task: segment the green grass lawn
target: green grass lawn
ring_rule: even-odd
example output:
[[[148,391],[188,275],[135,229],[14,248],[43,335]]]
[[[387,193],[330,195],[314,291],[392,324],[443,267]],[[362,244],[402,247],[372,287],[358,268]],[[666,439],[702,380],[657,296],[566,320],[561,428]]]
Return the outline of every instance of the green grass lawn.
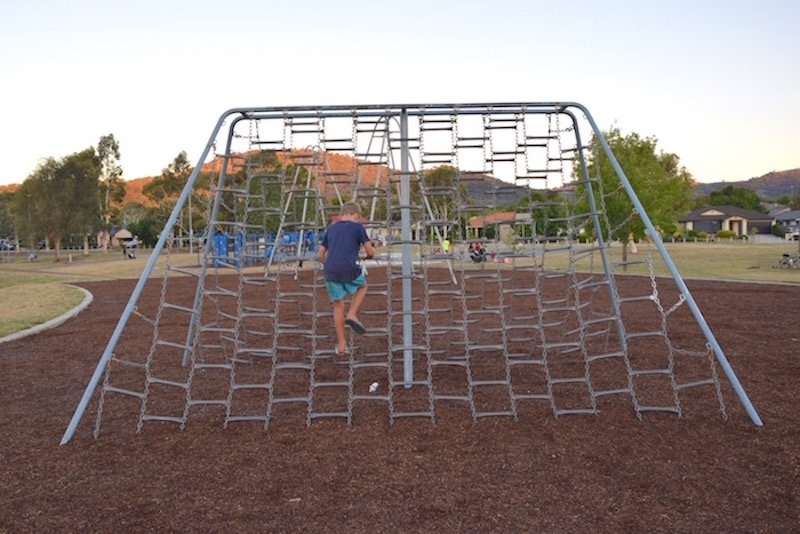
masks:
[[[84,297],[84,293],[74,286],[66,285],[59,282],[35,283],[23,283],[0,289],[2,296],[0,303],[0,337],[20,331],[45,322],[62,314],[80,304]],[[0,278],[0,282],[4,282],[4,278]]]
[[[93,251],[84,256],[81,251],[63,252],[59,263],[54,262],[52,253],[40,254],[37,261],[29,262],[25,253],[19,253],[0,263],[0,287],[4,287],[1,279],[7,275],[26,275],[47,277],[65,282],[72,282],[86,280],[138,279],[152,250],[140,250],[137,259],[127,259],[117,250],[106,253],[100,251]],[[198,264],[198,255],[182,253],[161,254],[151,276],[161,276],[165,265],[185,266]]]
[[[137,279],[143,271],[148,255],[142,252],[136,260],[125,259],[119,252],[106,253],[94,251],[86,257],[79,252],[65,253],[60,262],[55,263],[50,255],[41,255],[36,262],[27,262],[27,255],[22,253],[12,256],[5,256],[0,264],[0,337],[43,323],[64,313],[80,303],[83,298],[83,292],[66,284],[83,281],[127,279]],[[162,276],[167,263],[174,266],[192,266],[198,263],[198,255],[180,254],[167,254],[160,257],[151,275],[156,278]]]
[[[707,251],[699,254],[693,246],[698,244],[675,244],[666,246],[674,262],[692,278],[723,278],[739,280],[775,282],[789,282],[800,283],[800,269],[789,270],[772,268],[779,261],[783,252],[797,256],[797,244],[771,244],[767,245],[740,243],[718,243],[710,244]]]
[[[689,279],[705,279],[732,280],[756,282],[773,282],[800,283],[800,269],[777,269],[773,268],[784,252],[797,256],[797,243],[777,244],[752,244],[735,240],[734,242],[700,243],[667,243],[665,246],[671,259],[683,277]],[[645,244],[638,246],[638,254],[629,254],[628,260],[642,258],[648,254],[652,255],[656,276],[669,276],[669,272],[653,246]],[[632,266],[628,271],[633,274],[646,274],[646,266]],[[617,261],[621,260],[621,247],[612,247],[612,258]]]
[[[62,256],[62,262],[54,263],[52,257],[42,256],[35,262],[27,262],[24,253],[0,262],[0,337],[46,321],[67,311],[79,303],[83,297],[81,292],[65,285],[71,282],[117,279],[136,279],[141,275],[148,256],[143,250],[136,260],[125,259],[117,252],[93,252],[86,257],[79,252]],[[681,275],[686,278],[788,283],[800,285],[800,269],[772,269],[784,253],[797,254],[797,243],[759,244],[735,241],[710,243],[667,243],[666,248]],[[174,266],[198,266],[197,254],[162,254],[151,276],[162,276],[167,263]],[[628,260],[644,259],[651,254],[656,275],[669,276],[668,271],[652,245],[640,244],[636,254],[629,254]],[[566,268],[567,254],[555,254],[548,258],[547,268]],[[631,265],[627,272],[631,274],[648,274],[647,265]],[[616,245],[611,248],[610,258],[613,263],[621,260],[621,247]],[[378,253],[390,251],[389,247],[379,249]],[[599,256],[595,253],[594,260],[599,262]]]

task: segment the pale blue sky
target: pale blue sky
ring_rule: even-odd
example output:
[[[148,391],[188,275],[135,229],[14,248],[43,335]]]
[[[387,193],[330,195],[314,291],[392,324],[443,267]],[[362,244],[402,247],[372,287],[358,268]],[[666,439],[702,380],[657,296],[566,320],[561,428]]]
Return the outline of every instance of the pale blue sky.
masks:
[[[675,153],[698,181],[743,180],[772,171],[800,168],[800,1],[662,1],[408,0],[401,2],[359,1],[169,0],[111,1],[0,0],[0,145],[3,151],[0,184],[21,182],[44,156],[61,157],[95,144],[101,136],[112,132],[120,143],[125,178],[157,174],[183,149],[195,163],[219,115],[231,106],[453,102],[578,101],[587,106],[602,129],[615,125],[623,131],[658,137],[660,149]]]

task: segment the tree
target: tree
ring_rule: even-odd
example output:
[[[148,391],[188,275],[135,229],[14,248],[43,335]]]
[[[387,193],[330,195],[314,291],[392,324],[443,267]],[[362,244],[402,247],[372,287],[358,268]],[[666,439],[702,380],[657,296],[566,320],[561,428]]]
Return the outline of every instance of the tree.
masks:
[[[101,217],[101,227],[100,244],[104,252],[108,251],[113,210],[110,201],[121,202],[125,194],[125,187],[121,178],[123,170],[119,164],[120,155],[119,144],[111,133],[100,138],[97,150],[100,167],[100,181],[98,185],[99,212]]]
[[[14,192],[9,191],[0,192],[0,238],[17,239],[17,233],[14,225],[12,209],[12,205],[14,196]]]
[[[449,222],[453,212],[458,207],[458,195],[466,195],[466,189],[462,182],[455,182],[459,172],[457,168],[447,165],[442,165],[426,171],[423,176],[423,185],[426,197],[434,216],[440,220]],[[450,224],[444,225],[442,238],[449,238]]]
[[[157,223],[163,227],[174,207],[192,171],[186,152],[182,150],[162,172],[143,188],[143,194],[159,204]],[[184,211],[182,210],[178,226],[180,233],[183,234],[183,219]],[[191,215],[191,199],[186,210]],[[191,233],[191,222],[190,225],[190,235]]]
[[[98,217],[97,186],[100,173],[100,164],[94,149],[90,147],[84,151],[67,156],[59,161],[51,157],[44,160],[24,182],[15,194],[13,210],[15,218],[15,223],[21,234],[27,236],[31,245],[35,245],[37,237],[43,236],[53,243],[55,250],[55,261],[60,261],[60,251],[63,238],[73,234],[85,235],[95,224]]]
[[[166,202],[170,200],[176,200],[180,194],[191,171],[186,152],[182,150],[174,159],[162,172],[161,175],[154,177],[143,189],[144,195],[154,201],[159,203]]]
[[[259,227],[268,232],[276,232],[280,226],[281,216],[276,212],[252,208],[275,207],[284,207],[285,198],[282,194],[282,182],[297,181],[299,187],[303,187],[308,176],[308,169],[302,166],[288,165],[284,169],[274,150],[263,150],[248,156],[247,166],[239,166],[235,172],[226,175],[226,186],[221,193],[221,204],[224,208],[217,215],[217,221],[245,220],[252,228]],[[304,201],[309,199],[297,193],[284,213],[286,220],[297,221],[301,219]],[[197,189],[209,188],[213,177],[200,173],[198,177]],[[250,212],[245,214],[245,199],[233,190],[246,190]],[[274,177],[273,178],[248,180],[248,173]],[[319,217],[319,213],[313,213],[316,207],[311,203],[312,214],[305,214],[311,218]],[[280,181],[274,178],[281,175]]]
[[[792,196],[788,195],[783,195],[776,200],[775,202],[780,205],[787,206],[793,210],[800,210],[800,191]]]
[[[612,152],[625,173],[642,205],[654,226],[668,232],[675,228],[677,216],[686,211],[692,187],[691,175],[685,168],[680,166],[678,155],[656,151],[657,139],[653,137],[642,137],[635,132],[624,137],[616,127],[603,134]],[[590,177],[600,177],[604,196],[600,198],[597,184],[592,185],[598,203],[604,206],[610,227],[611,238],[623,242],[623,262],[627,259],[629,238],[640,239],[645,236],[645,228],[641,219],[634,211],[633,205],[619,181],[608,159],[600,148],[597,139],[593,139],[587,160],[587,169]],[[583,193],[585,185],[579,178],[577,189],[579,193]],[[604,228],[604,237],[609,238]]]
[[[147,218],[143,218],[132,221],[128,223],[127,228],[135,237],[141,243],[146,246],[154,246],[158,239],[158,231],[153,220]]]
[[[563,221],[565,211],[563,198],[557,191],[549,190],[544,192],[532,190],[529,194],[522,198],[517,206],[515,211],[527,212],[531,213],[531,228],[523,231],[530,234],[529,238],[536,236],[540,237],[557,236],[566,231]],[[557,220],[562,222],[553,222]]]
[[[131,222],[143,219],[149,219],[153,221],[153,224],[156,224],[156,208],[147,207],[140,203],[131,201],[124,204],[121,208],[118,215],[118,223],[127,228],[127,227]]]
[[[709,206],[712,204],[711,199],[709,195],[697,195],[692,198],[690,202],[689,209],[694,210]]]
[[[734,206],[763,213],[767,213],[768,210],[764,207],[761,200],[755,192],[745,188],[730,185],[710,193],[709,198],[711,205],[722,206]]]

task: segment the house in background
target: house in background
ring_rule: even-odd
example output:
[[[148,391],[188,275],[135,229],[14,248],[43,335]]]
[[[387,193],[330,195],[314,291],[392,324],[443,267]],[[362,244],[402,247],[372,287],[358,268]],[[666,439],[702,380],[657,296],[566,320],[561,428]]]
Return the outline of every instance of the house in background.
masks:
[[[793,211],[785,211],[775,216],[775,224],[783,226],[786,230],[786,232],[792,236],[796,236],[800,235],[800,210]]]
[[[530,213],[518,213],[511,211],[505,211],[484,215],[473,216],[469,218],[467,232],[469,238],[482,238],[486,237],[486,229],[493,226],[496,230],[495,238],[500,241],[505,242],[515,226],[525,226],[530,227],[532,219]]]
[[[768,213],[774,220],[779,215],[783,213],[791,211],[791,208],[788,206],[780,204],[765,204],[768,209]]]
[[[691,212],[677,221],[682,223],[687,231],[692,230],[709,234],[714,234],[720,231],[727,230],[734,231],[739,237],[753,233],[758,234],[770,234],[774,220],[770,215],[733,206],[707,206]]]

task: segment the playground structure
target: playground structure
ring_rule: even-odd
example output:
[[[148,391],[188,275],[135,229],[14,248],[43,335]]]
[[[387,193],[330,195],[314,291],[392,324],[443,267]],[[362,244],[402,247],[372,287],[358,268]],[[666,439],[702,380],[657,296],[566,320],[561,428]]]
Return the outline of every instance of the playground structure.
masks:
[[[361,405],[384,405],[389,423],[404,417],[435,418],[441,404],[462,404],[473,417],[517,417],[520,405],[543,404],[555,416],[600,413],[604,402],[627,402],[637,418],[654,411],[682,415],[686,404],[700,396],[727,416],[716,367],[720,366],[755,425],[761,422],[588,110],[576,103],[529,103],[251,108],[229,110],[219,120],[116,327],[61,443],[70,440],[97,386],[101,384],[95,430],[98,436],[105,411],[118,404],[135,415],[137,432],[150,422],[174,423],[182,428],[193,419],[217,418],[225,425],[250,421],[265,426],[294,413],[310,425],[315,419],[338,418],[350,424]],[[335,357],[330,308],[313,252],[318,237],[347,199],[363,204],[367,232],[382,244],[376,261],[367,264],[371,307],[364,307],[365,336],[353,341],[346,358]],[[217,163],[210,187],[207,235],[199,268],[169,270],[194,280],[193,296],[172,294],[169,276],[163,278],[157,305],[149,309],[139,303],[151,270],[205,162],[213,155]],[[604,199],[611,194],[627,194],[658,255],[672,273],[671,281],[656,280],[649,256],[624,263],[614,259],[609,235],[615,223],[604,214]],[[610,159],[620,186],[609,192],[587,171],[587,156]],[[627,264],[644,264],[650,284],[627,295],[616,275]],[[678,297],[667,303],[659,286],[670,281]],[[477,242],[488,261],[474,261],[468,247]],[[630,316],[647,319],[647,327],[628,328]],[[511,203],[518,206],[511,216],[491,218]]]

